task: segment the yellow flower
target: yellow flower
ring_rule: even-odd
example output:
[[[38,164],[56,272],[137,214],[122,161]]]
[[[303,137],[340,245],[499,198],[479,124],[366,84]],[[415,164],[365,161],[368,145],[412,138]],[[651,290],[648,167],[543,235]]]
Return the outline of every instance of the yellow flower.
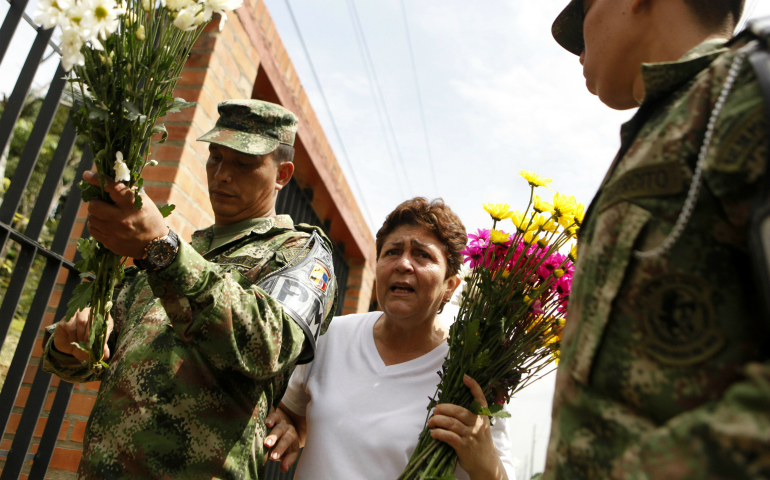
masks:
[[[560,364],[559,363],[560,357],[560,350],[554,350],[556,351],[552,352],[552,358],[553,358],[556,365]]]
[[[574,220],[578,227],[582,226],[585,214],[585,206],[582,204],[577,204],[574,215]]]
[[[492,218],[496,221],[500,221],[507,218],[510,218],[512,214],[510,211],[510,204],[500,204],[484,203],[483,206],[484,210],[491,215]]]
[[[556,278],[561,278],[565,273],[565,271],[563,269],[559,268],[554,271],[554,276],[555,274]]]
[[[574,215],[577,204],[575,197],[573,196],[562,195],[556,192],[553,198],[554,213],[556,217],[569,216]]]
[[[563,227],[566,229],[574,225],[574,218],[576,218],[572,215],[566,215],[558,217],[558,223]]]
[[[532,221],[524,217],[524,215],[519,210],[513,212],[510,218],[512,222],[516,227],[519,233],[525,233],[534,230],[538,228]]]
[[[504,244],[510,240],[510,235],[502,231],[496,230],[491,230],[490,235],[490,241],[495,244]]]
[[[533,299],[532,299],[527,295],[525,295],[523,299],[523,300],[526,305],[530,305],[533,303]]]
[[[570,250],[568,257],[573,263],[576,263],[577,259],[577,245],[573,245]]]
[[[520,170],[519,175],[523,177],[532,187],[544,187],[548,188],[547,185],[552,182],[552,179],[546,178],[539,175],[535,173],[524,170]]]
[[[533,225],[537,228],[543,231],[552,233],[556,232],[557,228],[556,223],[551,219],[547,218],[543,215],[539,214],[534,214],[532,218],[533,220]]]
[[[507,269],[503,271],[502,275],[504,279],[508,279],[510,277],[511,273],[511,271]]]
[[[539,196],[535,195],[533,201],[534,205],[533,207],[536,212],[541,213],[546,213],[553,214],[553,205],[543,200]]]

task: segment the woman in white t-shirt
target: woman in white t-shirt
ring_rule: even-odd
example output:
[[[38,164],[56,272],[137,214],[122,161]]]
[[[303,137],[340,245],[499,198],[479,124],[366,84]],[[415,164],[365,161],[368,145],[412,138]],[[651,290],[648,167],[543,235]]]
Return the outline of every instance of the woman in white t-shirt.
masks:
[[[463,259],[460,253],[466,244],[466,231],[459,218],[440,199],[429,202],[423,198],[416,198],[400,204],[386,219],[377,236],[376,294],[381,311],[334,318],[324,336],[320,338],[314,361],[295,370],[277,413],[268,419],[268,427],[280,423],[265,440],[266,446],[273,447],[271,459],[283,459],[284,470],[294,460],[299,442],[305,445],[295,476],[299,480],[375,480],[395,480],[403,470],[415,448],[428,412],[426,408],[439,380],[438,374],[448,351],[448,329],[436,318],[461,281],[458,274]],[[487,417],[477,416],[459,405],[437,405],[428,423],[433,438],[446,442],[456,450],[459,462],[457,479],[513,479],[509,440],[504,421],[498,421],[492,427]],[[479,402],[487,406],[481,388],[469,376],[464,381]],[[286,426],[295,424],[297,432]]]

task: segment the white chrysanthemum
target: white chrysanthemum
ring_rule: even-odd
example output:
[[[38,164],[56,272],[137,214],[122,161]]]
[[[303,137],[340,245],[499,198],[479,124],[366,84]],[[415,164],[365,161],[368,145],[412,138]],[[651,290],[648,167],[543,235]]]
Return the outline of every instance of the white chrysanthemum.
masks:
[[[130,171],[127,165],[123,160],[123,154],[119,150],[116,154],[116,160],[114,163],[115,177],[115,181],[129,181],[131,177]]]
[[[85,58],[81,51],[85,41],[79,28],[66,27],[62,29],[62,42],[60,47],[62,52],[62,65],[65,71],[70,71],[74,65],[84,66],[85,62]]]
[[[234,10],[242,6],[243,2],[242,0],[204,0],[204,16],[207,22],[210,19],[213,13],[219,13],[221,17],[219,28],[221,32],[227,19],[225,12]]]
[[[67,21],[66,11],[70,6],[67,0],[40,0],[37,6],[37,9],[34,15],[34,21],[39,24],[45,29],[49,29],[61,25],[66,25],[68,20]]]
[[[70,28],[78,30],[82,37],[87,37],[90,33],[88,29],[88,24],[93,22],[89,18],[94,14],[89,7],[82,2],[72,2],[64,11],[68,21],[59,25],[63,28]]]
[[[173,24],[177,28],[184,31],[190,31],[195,29],[200,24],[195,22],[200,9],[200,4],[192,4],[178,12]]]
[[[166,5],[165,6],[168,10],[173,11],[180,11],[196,3],[194,0],[166,0]]]
[[[105,41],[110,35],[116,31],[120,23],[119,16],[124,14],[125,10],[116,4],[115,0],[81,0],[82,4],[88,8],[89,14],[83,19],[84,27],[88,29],[92,38],[100,38]]]

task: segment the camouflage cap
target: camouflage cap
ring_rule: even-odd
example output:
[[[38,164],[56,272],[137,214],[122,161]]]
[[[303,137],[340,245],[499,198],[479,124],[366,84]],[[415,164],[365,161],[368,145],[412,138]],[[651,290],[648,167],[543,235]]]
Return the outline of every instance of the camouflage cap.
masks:
[[[225,146],[250,155],[266,155],[275,150],[279,144],[294,145],[298,122],[297,118],[293,113],[279,105],[263,101],[242,99],[224,101],[217,106],[220,116],[212,130],[202,136],[197,140]]]
[[[581,55],[584,49],[583,26],[583,20],[584,16],[583,7],[583,0],[571,0],[565,9],[561,12],[552,25],[552,34],[558,44],[570,52],[576,55]]]

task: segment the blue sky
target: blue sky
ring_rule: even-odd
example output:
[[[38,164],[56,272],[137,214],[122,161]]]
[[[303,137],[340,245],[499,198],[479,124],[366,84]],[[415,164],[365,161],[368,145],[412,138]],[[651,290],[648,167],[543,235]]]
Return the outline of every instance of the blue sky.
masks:
[[[343,155],[289,15],[285,0],[264,0],[331,143],[374,232],[386,214],[403,200],[414,196],[441,197],[460,215],[469,231],[489,226],[488,217],[481,208],[482,202],[505,202],[522,209],[530,192],[517,173],[522,168],[553,178],[553,187],[588,204],[619,146],[618,126],[634,113],[609,110],[586,91],[578,58],[561,49],[550,37],[550,25],[567,0],[505,1],[414,0],[405,2],[435,175],[435,184],[422,124],[400,0],[355,1],[397,143],[386,141],[372,94],[372,88],[356,39],[347,0],[290,0],[349,157],[350,164]],[[549,427],[553,379],[553,375],[529,387],[511,403],[514,455],[522,460],[530,454],[533,426],[537,428],[534,471],[542,470]],[[0,93],[9,94],[33,38],[34,31],[23,22],[0,69]],[[747,15],[754,17],[770,14],[770,1],[747,0]],[[45,63],[35,82],[40,88],[49,82],[56,66],[53,58]],[[0,18],[8,12],[8,3],[0,1]],[[36,1],[31,0],[27,12],[34,12]],[[360,184],[352,183],[351,167]],[[448,308],[444,318],[450,318],[455,313]]]

